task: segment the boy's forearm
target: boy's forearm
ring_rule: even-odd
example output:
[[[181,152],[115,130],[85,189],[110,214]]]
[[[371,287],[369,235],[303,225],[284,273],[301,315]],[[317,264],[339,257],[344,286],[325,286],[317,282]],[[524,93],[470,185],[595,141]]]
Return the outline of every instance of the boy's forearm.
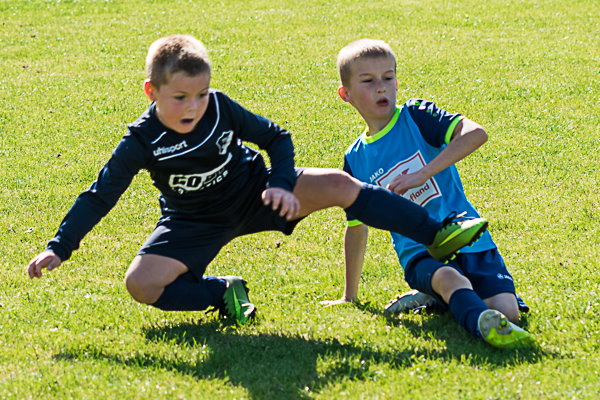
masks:
[[[355,301],[358,296],[358,292],[361,274],[364,262],[364,258],[368,235],[368,229],[364,224],[352,227],[347,227],[345,234],[345,282],[344,299],[348,301]]]
[[[451,140],[445,149],[434,159],[419,171],[426,175],[428,179],[471,154],[487,141],[487,134],[479,124],[465,118],[456,126]]]
[[[271,173],[269,179],[269,187],[279,187],[289,191],[293,191],[296,181],[296,176],[294,158],[294,148],[293,143],[289,134],[282,134],[278,136],[277,140],[274,140],[272,146],[267,149],[267,153],[271,163]]]

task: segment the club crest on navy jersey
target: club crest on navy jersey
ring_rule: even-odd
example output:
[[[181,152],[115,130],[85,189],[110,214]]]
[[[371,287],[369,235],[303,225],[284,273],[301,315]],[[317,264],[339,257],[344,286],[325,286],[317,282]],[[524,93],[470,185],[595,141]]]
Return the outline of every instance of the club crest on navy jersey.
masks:
[[[222,133],[218,140],[217,140],[216,144],[219,150],[219,155],[223,155],[227,153],[227,149],[231,143],[234,134],[233,130],[229,130]]]

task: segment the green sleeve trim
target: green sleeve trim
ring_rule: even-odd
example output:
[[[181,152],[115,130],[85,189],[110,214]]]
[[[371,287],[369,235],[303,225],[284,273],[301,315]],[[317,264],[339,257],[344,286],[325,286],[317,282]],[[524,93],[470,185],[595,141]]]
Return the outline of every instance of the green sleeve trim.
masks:
[[[362,222],[358,220],[349,220],[351,221],[347,221],[347,226],[350,227],[357,226],[362,224]]]
[[[384,128],[380,131],[373,135],[369,136],[366,135],[366,130],[364,134],[363,132],[362,138],[364,142],[369,143],[375,142],[387,134],[395,125],[400,115],[401,107],[396,106],[395,112],[392,118]]]
[[[444,140],[445,144],[449,144],[450,142],[456,126],[464,117],[463,116],[459,116],[452,121],[447,130]]]

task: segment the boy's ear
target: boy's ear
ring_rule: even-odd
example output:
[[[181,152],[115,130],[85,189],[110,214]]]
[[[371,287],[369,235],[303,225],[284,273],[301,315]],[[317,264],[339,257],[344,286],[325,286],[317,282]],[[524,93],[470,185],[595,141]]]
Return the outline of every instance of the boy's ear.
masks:
[[[144,92],[148,98],[152,101],[155,101],[156,98],[155,93],[155,87],[154,87],[149,79],[145,79],[143,86]]]
[[[343,86],[339,86],[338,90],[338,94],[343,101],[348,102],[350,101],[350,95],[347,89]]]

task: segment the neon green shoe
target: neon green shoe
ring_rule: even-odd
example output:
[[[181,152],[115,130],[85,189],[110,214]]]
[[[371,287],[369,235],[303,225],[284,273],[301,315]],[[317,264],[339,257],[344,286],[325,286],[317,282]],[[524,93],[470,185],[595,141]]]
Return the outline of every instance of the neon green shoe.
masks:
[[[488,221],[482,218],[463,217],[467,212],[459,214],[452,212],[442,222],[443,226],[438,231],[432,244],[426,247],[430,255],[437,260],[444,262],[453,258],[458,254],[459,250],[466,246],[473,244],[485,231],[488,225]]]
[[[240,324],[245,324],[256,315],[256,308],[250,301],[248,297],[249,290],[245,280],[237,276],[225,276],[220,278],[226,281],[227,287],[223,296],[224,301],[224,305],[220,310],[220,314],[235,321]]]
[[[478,327],[482,337],[486,342],[495,347],[504,348],[530,347],[535,343],[532,335],[526,331],[512,323],[500,311],[489,309],[480,314],[478,321]]]

